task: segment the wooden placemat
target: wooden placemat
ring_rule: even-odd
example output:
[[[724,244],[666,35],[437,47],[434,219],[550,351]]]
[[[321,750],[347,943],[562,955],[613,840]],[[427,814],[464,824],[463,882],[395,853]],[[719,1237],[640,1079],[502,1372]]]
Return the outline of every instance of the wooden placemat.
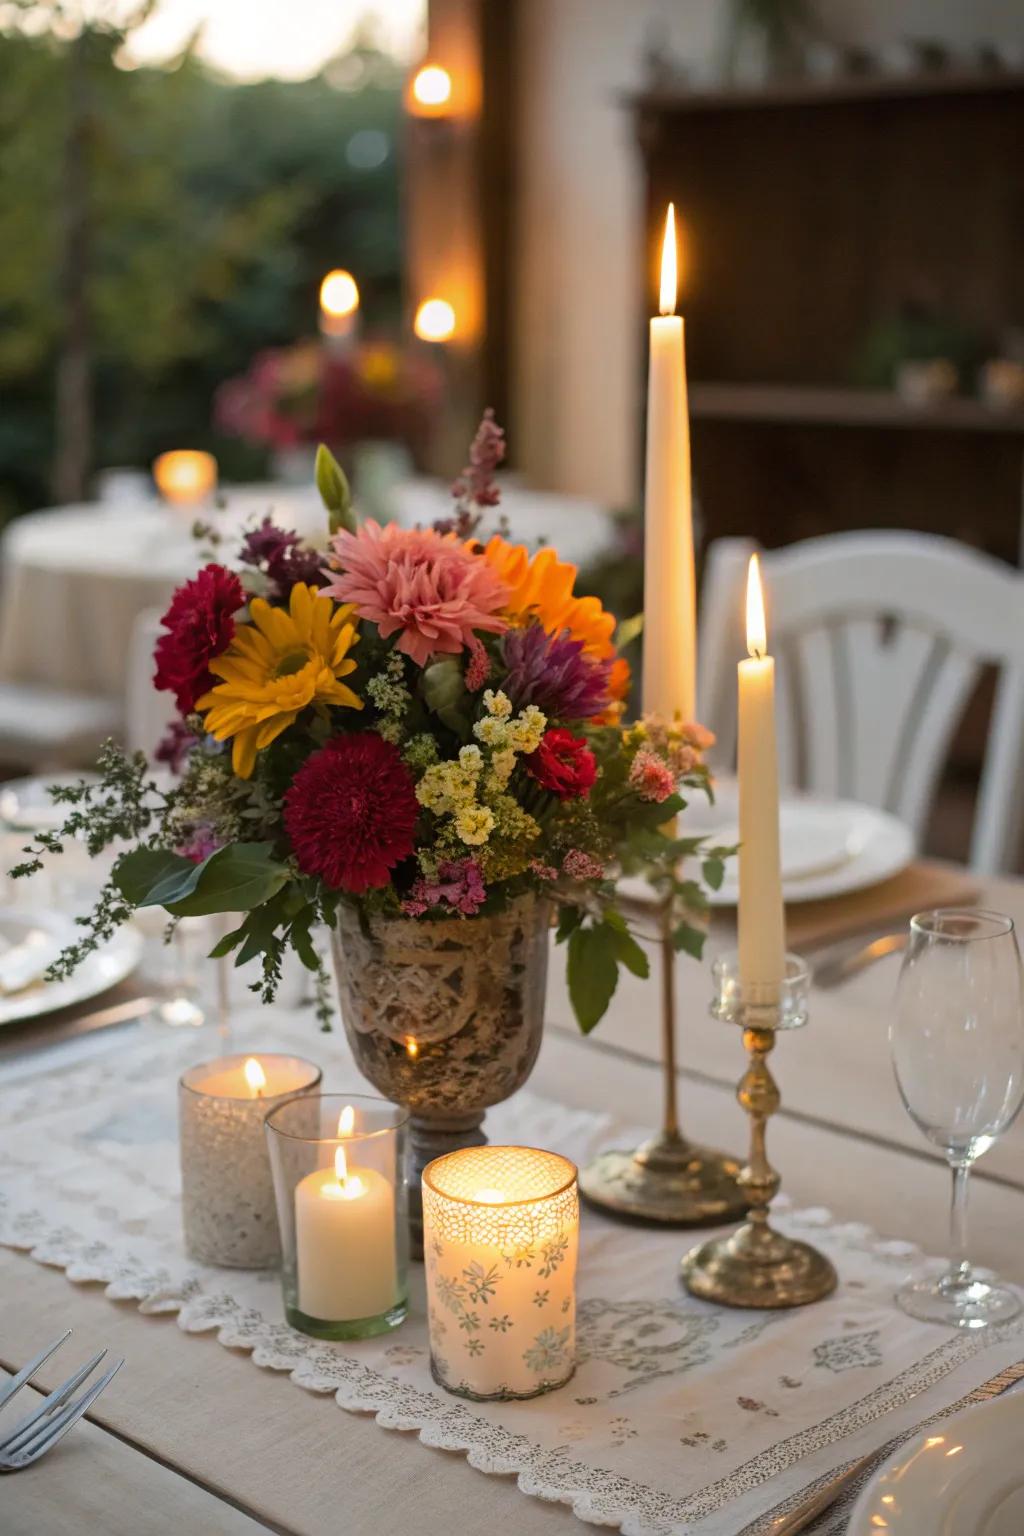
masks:
[[[786,905],[787,946],[800,954],[869,930],[901,927],[914,913],[931,908],[973,904],[978,899],[979,885],[977,877],[963,867],[930,861],[917,861],[887,881],[863,890],[819,901]]]

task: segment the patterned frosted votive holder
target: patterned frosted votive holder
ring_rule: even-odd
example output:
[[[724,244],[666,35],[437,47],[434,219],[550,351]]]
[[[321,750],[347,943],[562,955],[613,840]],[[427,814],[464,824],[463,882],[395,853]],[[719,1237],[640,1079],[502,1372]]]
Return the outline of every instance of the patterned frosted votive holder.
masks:
[[[321,1077],[320,1068],[298,1057],[264,1054],[227,1056],[191,1067],[179,1082],[179,1120],[183,1223],[186,1253],[197,1262],[241,1268],[268,1268],[278,1264],[281,1254],[272,1183],[263,1126],[267,1113],[286,1099],[316,1087]]]
[[[480,1401],[528,1398],[564,1385],[575,1370],[575,1289],[579,1226],[577,1169],[570,1161],[554,1153],[522,1147],[484,1146],[458,1150],[428,1163],[422,1178],[424,1237],[432,1371],[436,1381],[451,1392]]]
[[[407,1111],[382,1099],[358,1095],[314,1094],[287,1101],[267,1117],[266,1126],[283,1254],[282,1277],[286,1318],[296,1329],[326,1339],[364,1338],[383,1333],[400,1325],[407,1313],[408,1238],[406,1164]]]

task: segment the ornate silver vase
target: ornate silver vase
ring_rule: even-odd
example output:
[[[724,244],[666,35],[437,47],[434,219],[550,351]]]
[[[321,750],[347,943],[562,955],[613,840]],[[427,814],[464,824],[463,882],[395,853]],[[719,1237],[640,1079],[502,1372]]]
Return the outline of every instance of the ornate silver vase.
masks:
[[[381,1094],[410,1110],[410,1223],[414,1252],[422,1254],[421,1173],[428,1161],[459,1148],[484,1144],[483,1119],[487,1108],[506,1099],[526,1081],[538,1055],[543,1029],[551,906],[529,894],[496,915],[434,921],[366,916],[350,905],[340,905],[332,944],[345,1031],[360,1070]]]

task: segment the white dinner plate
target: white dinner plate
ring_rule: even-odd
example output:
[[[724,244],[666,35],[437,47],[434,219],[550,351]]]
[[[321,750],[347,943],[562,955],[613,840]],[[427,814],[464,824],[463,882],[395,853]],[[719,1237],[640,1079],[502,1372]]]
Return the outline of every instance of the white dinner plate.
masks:
[[[41,973],[64,947],[82,938],[82,930],[69,918],[56,912],[12,909],[0,909],[0,977],[6,965],[13,984],[26,983],[20,990],[0,995],[0,1026],[43,1016],[51,1012],[93,998],[124,980],[136,967],[141,956],[142,936],[131,926],[122,927],[105,945],[87,957],[70,977],[58,982],[43,982]],[[15,975],[20,965],[21,975]]]
[[[915,853],[914,836],[905,824],[887,812],[851,801],[829,801],[808,796],[784,795],[780,805],[780,843],[784,899],[788,904],[817,900],[869,887],[895,875],[910,863]],[[733,779],[719,779],[715,785],[715,805],[708,805],[695,795],[682,817],[682,835],[705,835],[730,847],[739,841],[737,784]],[[728,860],[722,887],[709,895],[713,906],[735,905],[738,899],[738,859]]]
[[[884,1463],[859,1498],[847,1527],[850,1536],[945,1536],[1021,1536],[1024,1527],[1024,1396],[1018,1391],[968,1409],[913,1436]]]

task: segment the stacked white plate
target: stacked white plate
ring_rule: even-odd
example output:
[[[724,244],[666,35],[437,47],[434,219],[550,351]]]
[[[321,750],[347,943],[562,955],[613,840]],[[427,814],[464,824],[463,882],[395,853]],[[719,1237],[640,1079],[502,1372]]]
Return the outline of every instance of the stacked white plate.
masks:
[[[787,903],[812,901],[855,891],[878,883],[900,872],[914,859],[914,835],[902,821],[883,811],[851,801],[830,801],[807,796],[783,796],[780,808],[780,843],[784,898]],[[681,831],[686,836],[707,835],[716,843],[731,846],[739,843],[738,788],[734,779],[715,780],[715,805],[708,805],[699,794],[694,794],[683,816]],[[738,859],[728,860],[722,887],[709,895],[714,906],[735,905],[738,899]]]

